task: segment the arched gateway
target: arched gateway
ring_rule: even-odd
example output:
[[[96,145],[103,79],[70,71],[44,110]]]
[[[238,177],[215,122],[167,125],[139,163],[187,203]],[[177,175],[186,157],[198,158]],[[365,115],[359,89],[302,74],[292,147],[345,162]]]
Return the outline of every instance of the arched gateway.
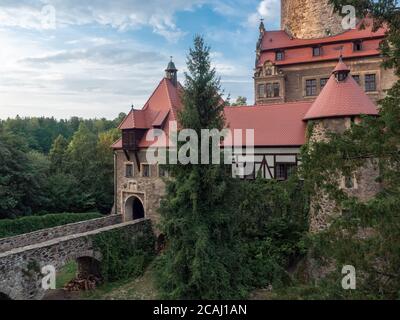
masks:
[[[128,198],[125,205],[125,220],[128,221],[136,220],[141,219],[145,217],[145,212],[144,207],[142,202],[138,197],[134,196],[133,196],[129,198]]]

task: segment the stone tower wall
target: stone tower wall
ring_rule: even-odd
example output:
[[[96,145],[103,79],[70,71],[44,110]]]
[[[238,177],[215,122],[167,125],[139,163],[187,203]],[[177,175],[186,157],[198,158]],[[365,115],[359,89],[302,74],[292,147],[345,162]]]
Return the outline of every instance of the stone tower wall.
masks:
[[[374,197],[381,189],[381,184],[375,180],[379,176],[379,171],[377,163],[374,159],[365,159],[365,165],[357,169],[353,174],[353,187],[349,189],[345,187],[345,182],[344,177],[337,176],[337,184],[350,196],[356,197],[361,201],[367,201]],[[327,229],[334,218],[342,215],[342,209],[326,194],[319,189],[311,201],[310,220],[310,232],[315,233]],[[342,133],[351,127],[351,120],[348,116],[347,118],[336,118],[319,120],[314,122],[313,129],[310,137],[308,137],[311,143],[316,142],[328,141],[328,132]],[[361,121],[357,117],[355,121]]]
[[[344,31],[341,25],[341,17],[334,12],[329,0],[281,0],[281,29],[286,31],[295,38],[306,39],[326,37],[326,36],[339,34]]]

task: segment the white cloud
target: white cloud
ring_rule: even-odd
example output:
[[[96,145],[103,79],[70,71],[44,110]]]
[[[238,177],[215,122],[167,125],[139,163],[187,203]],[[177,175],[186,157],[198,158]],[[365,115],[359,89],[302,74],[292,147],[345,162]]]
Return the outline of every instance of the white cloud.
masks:
[[[0,26],[11,27],[18,27],[27,29],[40,30],[47,29],[48,14],[48,10],[42,10],[48,6],[53,6],[56,14],[56,27],[62,27],[68,25],[82,25],[95,23],[102,25],[107,25],[122,31],[148,26],[152,27],[154,32],[164,37],[173,43],[180,39],[185,33],[176,26],[174,16],[177,11],[189,10],[210,0],[117,0],[112,1],[106,0],[88,1],[90,0],[46,0],[34,1],[30,0],[8,1],[7,0],[0,3]]]
[[[259,4],[257,10],[257,12],[249,15],[248,18],[248,23],[253,27],[259,24],[260,20],[260,18],[264,18],[265,19],[265,23],[268,25],[276,24],[278,19],[280,18],[280,0],[262,0]]]

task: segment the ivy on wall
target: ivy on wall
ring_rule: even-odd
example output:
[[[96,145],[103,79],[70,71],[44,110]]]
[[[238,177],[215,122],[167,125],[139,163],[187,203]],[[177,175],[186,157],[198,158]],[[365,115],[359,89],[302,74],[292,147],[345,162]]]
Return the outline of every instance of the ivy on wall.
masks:
[[[102,260],[100,264],[101,272],[104,281],[109,282],[121,280],[142,275],[145,269],[155,256],[155,238],[150,221],[145,221],[138,231],[134,232],[128,229],[113,230],[96,235],[93,240],[94,247],[102,253]]]

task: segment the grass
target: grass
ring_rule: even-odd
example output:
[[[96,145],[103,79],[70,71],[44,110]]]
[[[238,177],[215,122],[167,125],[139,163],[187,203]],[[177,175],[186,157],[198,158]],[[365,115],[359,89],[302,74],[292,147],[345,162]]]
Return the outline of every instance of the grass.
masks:
[[[51,214],[39,216],[28,216],[20,218],[14,219],[8,219],[0,220],[0,239],[3,238],[10,237],[32,232],[43,229],[51,228],[62,225],[84,221],[103,217],[103,215],[96,213],[61,213],[59,214]]]
[[[76,261],[72,261],[68,263],[57,273],[56,282],[56,287],[57,289],[61,289],[69,282],[75,278],[77,271],[78,267]]]
[[[111,283],[107,283],[100,286],[95,290],[88,292],[84,292],[81,294],[81,298],[87,300],[153,300],[158,299],[158,293],[154,283],[154,271],[151,264],[144,274],[140,277],[134,279],[130,279]]]

